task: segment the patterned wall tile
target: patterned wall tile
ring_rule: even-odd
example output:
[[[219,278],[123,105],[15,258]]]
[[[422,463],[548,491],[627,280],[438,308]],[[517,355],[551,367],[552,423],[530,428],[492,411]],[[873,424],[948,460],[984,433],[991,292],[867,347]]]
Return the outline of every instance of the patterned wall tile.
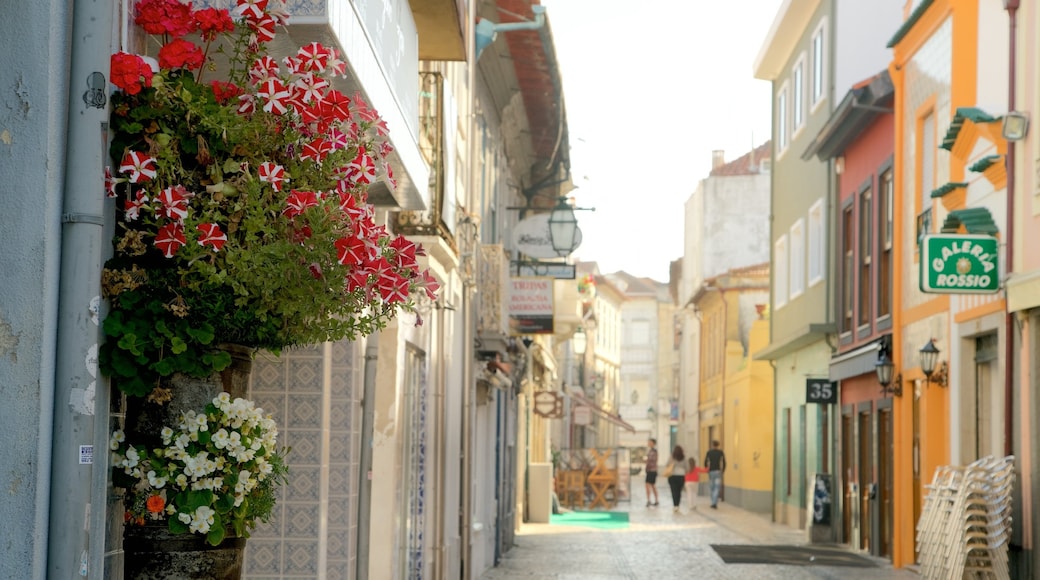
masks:
[[[332,433],[329,438],[329,452],[330,462],[346,462],[352,455],[351,433],[341,431]]]
[[[289,503],[286,507],[286,536],[290,538],[316,538],[318,535],[320,516],[319,504],[315,503]]]
[[[283,571],[287,575],[312,575],[316,578],[318,571],[318,555],[319,551],[317,541],[291,540],[285,540],[285,546]]]
[[[341,560],[328,560],[327,565],[326,580],[345,580],[351,577],[352,571],[352,565],[350,562]]]
[[[276,540],[269,540],[253,537],[246,541],[245,564],[245,572],[250,577],[257,575],[276,575],[282,572],[282,561],[281,542]]]
[[[290,464],[290,476],[291,482],[284,497],[288,501],[318,501],[319,493],[320,476],[318,467],[297,467]]]
[[[294,393],[308,393],[321,394],[323,385],[323,361],[319,358],[301,357],[295,354],[282,356],[289,356],[287,381],[289,390]]]
[[[350,494],[358,485],[352,479],[352,475],[353,471],[348,464],[330,464],[329,469],[329,486],[330,494],[334,495],[345,496]]]
[[[320,433],[312,431],[304,431],[290,430],[283,433],[282,438],[284,444],[290,446],[291,450],[287,458],[290,466],[315,466],[320,464]]]
[[[351,427],[353,406],[350,400],[345,398],[335,398],[331,400],[329,408],[330,429],[334,431],[349,431]]]
[[[294,392],[289,394],[287,403],[288,413],[288,425],[295,429],[321,429],[324,409],[324,403],[320,394],[299,394]]]
[[[349,497],[342,495],[330,495],[326,507],[326,516],[329,527],[346,526],[350,523],[347,518],[349,513]],[[330,489],[333,489],[331,485],[330,480]],[[331,530],[328,534],[332,535]]]
[[[330,560],[334,559],[339,560],[346,559],[350,556],[351,548],[348,531],[342,528],[338,529],[329,528],[328,532],[327,553]]]
[[[262,408],[265,413],[270,413],[276,422],[280,432],[283,433],[287,424],[285,420],[287,416],[286,407],[286,398],[284,394],[278,393],[273,393],[267,394],[254,391],[250,393],[250,397],[258,407]]]
[[[260,355],[254,360],[251,371],[251,390],[255,393],[263,393],[274,392],[279,393],[284,391],[284,378],[285,368],[281,361],[277,359],[270,359],[263,355]]]

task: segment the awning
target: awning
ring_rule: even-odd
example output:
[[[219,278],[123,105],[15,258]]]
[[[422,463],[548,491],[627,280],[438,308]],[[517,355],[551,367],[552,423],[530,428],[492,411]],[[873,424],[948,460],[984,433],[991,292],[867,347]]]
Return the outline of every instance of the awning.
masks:
[[[765,348],[756,352],[752,355],[755,360],[778,360],[783,357],[815,342],[825,339],[828,335],[837,332],[834,323],[811,323],[797,330],[794,334],[787,338],[773,341]]]
[[[878,353],[882,343],[878,340],[850,351],[832,357],[829,366],[829,380],[838,381],[852,377],[876,372],[875,368],[878,357]]]
[[[613,414],[599,406],[593,401],[582,394],[578,391],[574,390],[569,390],[568,395],[572,401],[579,404],[590,407],[595,412],[608,421],[630,432],[636,433],[636,429],[631,425],[621,419],[619,415]]]

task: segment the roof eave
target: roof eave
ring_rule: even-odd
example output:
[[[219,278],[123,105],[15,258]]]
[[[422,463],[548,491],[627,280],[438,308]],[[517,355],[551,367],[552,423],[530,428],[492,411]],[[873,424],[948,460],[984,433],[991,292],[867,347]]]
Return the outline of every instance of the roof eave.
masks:
[[[784,0],[766,36],[753,65],[754,78],[762,80],[773,81],[779,77],[794,48],[808,25],[821,0]]]

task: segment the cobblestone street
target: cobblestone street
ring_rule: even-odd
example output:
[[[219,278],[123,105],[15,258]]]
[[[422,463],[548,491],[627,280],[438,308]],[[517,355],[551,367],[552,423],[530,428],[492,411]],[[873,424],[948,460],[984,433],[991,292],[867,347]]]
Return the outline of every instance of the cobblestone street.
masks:
[[[505,555],[500,565],[481,576],[481,580],[524,579],[700,579],[840,579],[844,580],[920,578],[915,572],[893,569],[888,561],[865,556],[878,565],[873,568],[806,565],[726,564],[716,553],[710,544],[805,545],[805,532],[771,523],[767,517],[742,510],[723,502],[717,510],[711,510],[706,497],[698,497],[696,509],[691,510],[685,504],[679,514],[673,513],[667,487],[659,486],[661,506],[647,508],[640,477],[633,480],[632,501],[619,504],[615,511],[629,511],[630,525],[624,529],[596,529],[554,524],[524,524],[516,539],[514,548]]]

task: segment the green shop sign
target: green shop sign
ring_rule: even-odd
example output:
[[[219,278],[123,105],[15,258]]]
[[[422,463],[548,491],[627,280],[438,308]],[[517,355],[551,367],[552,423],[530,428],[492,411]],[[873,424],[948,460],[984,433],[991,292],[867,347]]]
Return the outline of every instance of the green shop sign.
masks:
[[[993,236],[979,235],[937,234],[924,236],[921,243],[920,276],[920,288],[922,292],[959,294],[978,293],[993,293],[999,290],[999,272],[997,264],[998,240]]]

